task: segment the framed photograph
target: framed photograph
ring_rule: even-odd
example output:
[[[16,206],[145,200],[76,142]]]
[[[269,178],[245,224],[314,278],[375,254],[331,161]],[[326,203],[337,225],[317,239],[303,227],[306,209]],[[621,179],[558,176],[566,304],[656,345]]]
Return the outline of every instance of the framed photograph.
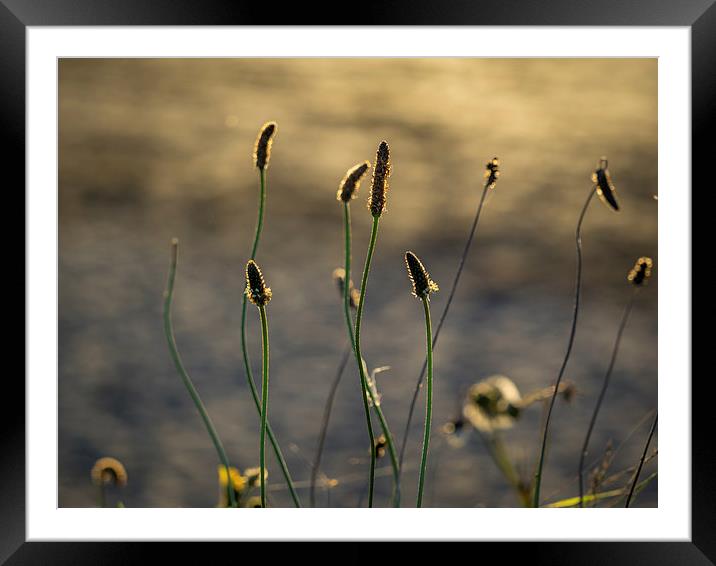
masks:
[[[712,426],[704,378],[691,378],[692,185],[710,161],[706,143],[715,98],[716,10],[709,0],[680,3],[451,3],[435,8],[403,1],[365,7],[350,25],[337,24],[332,5],[273,10],[222,3],[57,2],[0,0],[3,132],[10,187],[25,187],[25,372],[6,376],[0,563],[123,564],[144,561],[147,541],[480,542],[494,558],[508,549],[540,564],[712,564],[715,560]],[[208,547],[182,546],[183,558],[206,561]],[[370,559],[359,545],[353,556]]]

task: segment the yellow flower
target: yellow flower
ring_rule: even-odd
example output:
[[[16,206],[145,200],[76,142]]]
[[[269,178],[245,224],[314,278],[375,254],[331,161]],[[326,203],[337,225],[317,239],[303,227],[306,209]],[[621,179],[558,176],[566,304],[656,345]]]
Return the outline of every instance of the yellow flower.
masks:
[[[248,480],[247,476],[242,476],[237,468],[233,467],[229,467],[229,475],[231,479],[231,483],[233,488],[237,493],[241,493],[246,487]],[[228,483],[226,467],[220,464],[217,468],[219,479],[219,483],[222,488],[226,488]]]

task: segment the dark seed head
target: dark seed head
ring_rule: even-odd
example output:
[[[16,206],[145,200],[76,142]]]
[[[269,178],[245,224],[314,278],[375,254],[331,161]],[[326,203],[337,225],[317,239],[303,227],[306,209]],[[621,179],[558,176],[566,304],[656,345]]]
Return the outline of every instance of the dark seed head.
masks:
[[[245,294],[252,303],[258,307],[266,306],[273,296],[270,288],[266,286],[263,276],[259,267],[253,260],[249,260],[246,266],[246,285]]]
[[[487,189],[493,189],[500,174],[499,166],[500,162],[498,157],[494,157],[492,160],[487,163],[485,172],[486,184]]]
[[[343,298],[345,286],[345,269],[341,268],[336,268],[333,272],[333,277],[337,285],[341,299]],[[349,283],[349,304],[352,309],[357,309],[360,298],[360,292],[355,288],[352,279]]]
[[[430,275],[421,262],[411,251],[405,252],[405,260],[409,276],[413,289],[413,295],[422,299],[428,299],[430,292],[437,292],[439,289],[438,285],[430,279]]]
[[[277,128],[277,124],[274,122],[267,122],[262,127],[256,141],[254,151],[254,161],[255,165],[260,171],[268,168],[273,140],[273,137]]]
[[[337,199],[345,203],[349,202],[351,199],[355,198],[358,189],[363,176],[370,167],[370,163],[367,161],[356,165],[347,171],[339,186],[337,193]]]
[[[615,194],[616,190],[611,180],[611,177],[608,168],[608,161],[606,157],[602,157],[599,162],[597,168],[592,175],[592,182],[596,184],[598,194],[601,200],[615,211],[619,211],[619,207]]]
[[[386,141],[382,141],[379,146],[377,151],[375,164],[373,172],[372,184],[368,203],[368,207],[374,217],[380,217],[385,210],[386,198],[389,186],[388,180],[390,175],[391,169],[389,151],[389,147]]]
[[[629,282],[636,286],[641,286],[647,283],[648,278],[651,276],[651,269],[653,265],[652,259],[648,257],[639,257],[637,260],[633,268],[629,272],[627,278]]]

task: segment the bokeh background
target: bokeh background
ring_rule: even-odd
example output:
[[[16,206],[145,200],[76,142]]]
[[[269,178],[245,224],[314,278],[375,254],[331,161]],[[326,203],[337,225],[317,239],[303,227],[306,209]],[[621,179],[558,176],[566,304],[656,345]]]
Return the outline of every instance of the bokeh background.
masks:
[[[485,162],[495,155],[502,159],[502,177],[489,197],[458,293],[435,354],[435,430],[426,503],[443,507],[515,506],[519,503],[474,433],[461,449],[450,446],[436,429],[459,414],[460,399],[469,385],[496,372],[510,376],[524,394],[554,381],[566,346],[573,301],[575,224],[599,156],[607,155],[623,211],[615,214],[595,198],[585,219],[583,304],[574,352],[565,376],[579,389],[575,400],[556,404],[542,493],[548,501],[575,495],[578,454],[630,289],[624,277],[638,255],[652,255],[657,265],[657,61],[651,59],[61,59],[59,63],[59,506],[80,507],[97,504],[88,472],[96,458],[110,454],[126,464],[130,480],[120,497],[128,507],[214,506],[217,500],[216,453],[171,362],[162,331],[161,310],[172,236],[180,239],[180,259],[173,320],[180,350],[234,463],[241,468],[258,465],[258,418],[246,385],[240,351],[240,318],[243,270],[253,236],[258,190],[251,149],[260,126],[269,119],[279,123],[270,166],[266,222],[258,260],[275,295],[270,305],[271,359],[270,419],[304,499],[325,399],[347,341],[339,298],[330,274],[342,261],[342,214],[334,193],[347,168],[374,155],[380,139],[389,140],[393,167],[387,212],[383,218],[366,303],[363,346],[370,367],[392,366],[379,377],[384,411],[398,441],[402,436],[410,399],[424,355],[423,310],[411,294],[401,255],[409,248],[419,254],[443,290],[431,300],[435,318],[441,311],[479,198]],[[591,444],[590,459],[599,460],[609,442],[618,449],[611,470],[616,472],[638,461],[657,400],[657,268],[653,283],[641,293],[626,331],[607,398]],[[356,506],[364,489],[369,460],[356,365],[350,364],[339,387],[321,469],[339,485],[318,494],[320,505]],[[540,406],[536,406],[504,435],[510,454],[528,476],[538,449]],[[362,268],[372,218],[364,205],[369,186],[365,181],[353,206],[354,264]],[[424,407],[422,395],[413,424],[404,475],[406,505],[414,500]],[[272,504],[291,505],[279,471],[269,456]],[[257,312],[249,310],[252,362],[259,373],[260,345]],[[377,503],[387,504],[391,479],[385,474],[377,482]],[[635,504],[656,506],[657,483],[652,482]]]

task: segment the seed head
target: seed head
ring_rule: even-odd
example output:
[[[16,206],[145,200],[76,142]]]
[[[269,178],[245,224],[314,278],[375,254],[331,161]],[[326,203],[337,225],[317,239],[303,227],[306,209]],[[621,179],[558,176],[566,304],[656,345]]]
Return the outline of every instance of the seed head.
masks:
[[[93,466],[91,472],[92,482],[97,485],[101,485],[111,483],[117,486],[121,487],[126,486],[128,477],[126,470],[122,463],[117,459],[110,457],[104,457],[97,460]]]
[[[421,262],[411,251],[405,252],[405,260],[410,280],[412,284],[414,296],[421,299],[428,299],[431,292],[437,292],[439,289],[438,285],[430,279],[430,275]]]
[[[629,272],[627,278],[629,282],[636,286],[641,286],[647,283],[648,278],[651,276],[651,269],[653,265],[652,259],[648,257],[639,257],[637,260],[633,268]]]
[[[520,408],[522,404],[522,397],[515,383],[508,377],[501,375],[494,375],[471,386],[468,392],[463,408],[463,415],[473,427],[482,432],[490,433],[495,430],[512,428],[516,419],[520,416]]]
[[[254,162],[256,167],[260,170],[264,170],[268,168],[273,140],[273,137],[277,128],[277,124],[274,122],[267,122],[262,127],[256,141],[254,151]]]
[[[500,162],[498,157],[493,157],[493,159],[488,162],[486,166],[485,174],[484,175],[486,179],[486,188],[493,189],[500,174],[499,166]]]
[[[263,276],[259,267],[253,260],[249,260],[246,266],[246,285],[245,294],[252,303],[258,307],[266,306],[273,296],[270,288],[266,286]]]
[[[340,183],[337,193],[337,200],[347,203],[355,197],[360,185],[363,176],[370,167],[370,163],[366,161],[349,169]]]
[[[597,168],[592,175],[592,182],[596,184],[598,194],[601,200],[615,211],[619,211],[619,206],[617,202],[615,194],[616,190],[611,180],[611,177],[608,168],[608,161],[606,157],[602,157],[599,162]]]
[[[341,299],[343,298],[345,286],[345,269],[341,268],[336,268],[333,272],[333,278],[337,285]],[[349,283],[349,302],[350,308],[356,310],[360,300],[360,292],[355,288],[352,279]]]
[[[389,188],[389,184],[388,180],[391,172],[391,168],[389,152],[389,147],[386,141],[382,141],[379,146],[377,151],[375,164],[373,172],[372,184],[368,203],[368,207],[374,217],[380,217],[385,209],[387,192]]]

